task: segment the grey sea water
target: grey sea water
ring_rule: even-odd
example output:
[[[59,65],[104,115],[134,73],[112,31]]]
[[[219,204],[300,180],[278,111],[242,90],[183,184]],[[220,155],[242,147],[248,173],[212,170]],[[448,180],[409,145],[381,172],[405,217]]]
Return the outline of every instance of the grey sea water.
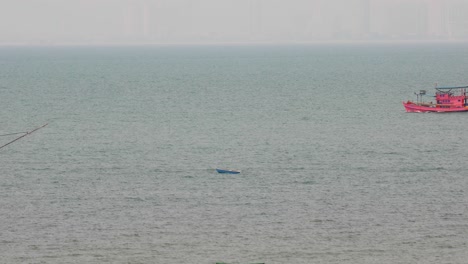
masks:
[[[46,127],[0,150],[0,263],[245,263],[254,262],[277,263],[466,263],[468,256],[468,204],[467,141],[468,113],[434,114],[405,113],[401,101],[414,98],[413,92],[425,89],[431,94],[434,85],[467,85],[468,47],[464,44],[414,44],[410,45],[249,46],[109,47],[0,47],[0,134],[31,130],[47,122]],[[240,175],[216,174],[215,167],[241,169]],[[16,136],[2,136],[0,143],[11,141]]]

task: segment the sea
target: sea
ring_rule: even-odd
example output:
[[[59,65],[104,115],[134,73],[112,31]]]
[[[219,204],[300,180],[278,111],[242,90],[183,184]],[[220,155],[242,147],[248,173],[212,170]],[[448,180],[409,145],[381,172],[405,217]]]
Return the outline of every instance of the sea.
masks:
[[[462,86],[468,84],[468,45],[464,43],[373,43],[367,44],[142,46],[55,46],[44,47],[0,46],[0,146],[28,132],[46,126],[0,149],[0,263],[192,263],[196,264],[235,263],[263,263],[274,264],[297,263],[468,263],[468,113],[406,113],[401,102],[414,99],[421,89],[434,96],[434,86]],[[216,167],[241,170],[240,174],[217,174]]]

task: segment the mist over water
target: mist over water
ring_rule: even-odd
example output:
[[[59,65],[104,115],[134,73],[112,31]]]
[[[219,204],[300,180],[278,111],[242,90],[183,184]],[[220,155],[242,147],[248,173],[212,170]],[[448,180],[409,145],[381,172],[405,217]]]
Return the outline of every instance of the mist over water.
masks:
[[[1,150],[2,166],[0,184],[0,262],[11,263],[213,263],[217,262],[320,263],[464,263],[466,259],[467,181],[464,161],[468,155],[463,143],[466,113],[426,114],[405,113],[401,101],[414,98],[413,92],[425,88],[430,94],[435,81],[441,86],[465,85],[468,50],[464,45],[326,45],[304,46],[117,47],[0,48],[0,99],[3,105],[1,134],[30,130],[48,121],[48,126]],[[216,174],[215,167],[241,169],[240,175]],[[2,143],[14,138],[1,137]]]
[[[167,44],[272,43],[351,42],[411,41],[468,41],[467,21],[468,2],[461,0],[292,0],[288,1],[276,0],[89,0],[42,0],[38,2],[22,1],[6,1],[0,12],[0,45],[116,45]]]

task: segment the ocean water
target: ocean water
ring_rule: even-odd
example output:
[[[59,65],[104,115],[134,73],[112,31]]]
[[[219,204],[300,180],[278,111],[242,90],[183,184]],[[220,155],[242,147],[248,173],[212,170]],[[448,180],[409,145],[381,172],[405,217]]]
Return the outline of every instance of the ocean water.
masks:
[[[434,83],[444,86],[468,84],[468,46],[464,44],[369,45],[90,47],[0,47],[0,100],[2,105],[0,134],[29,131],[48,122],[46,127],[0,150],[0,263],[272,263],[466,263],[468,256],[468,147],[468,113],[434,114],[405,113],[401,101],[415,98],[413,93],[422,89],[433,92]],[[216,174],[216,167],[240,169],[239,175]],[[3,145],[17,136],[0,136]]]

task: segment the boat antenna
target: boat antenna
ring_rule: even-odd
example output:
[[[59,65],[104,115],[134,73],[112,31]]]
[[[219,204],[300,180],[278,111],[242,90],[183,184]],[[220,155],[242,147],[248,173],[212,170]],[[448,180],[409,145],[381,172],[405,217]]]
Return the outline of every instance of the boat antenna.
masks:
[[[18,140],[26,136],[31,134],[36,131],[48,125],[48,123],[47,123],[43,125],[39,127],[38,127],[31,131],[23,132],[12,133],[8,134],[0,135],[1,136],[13,135],[18,134],[24,134],[19,137],[18,137],[11,141],[1,146],[0,145],[0,149],[1,149]]]

